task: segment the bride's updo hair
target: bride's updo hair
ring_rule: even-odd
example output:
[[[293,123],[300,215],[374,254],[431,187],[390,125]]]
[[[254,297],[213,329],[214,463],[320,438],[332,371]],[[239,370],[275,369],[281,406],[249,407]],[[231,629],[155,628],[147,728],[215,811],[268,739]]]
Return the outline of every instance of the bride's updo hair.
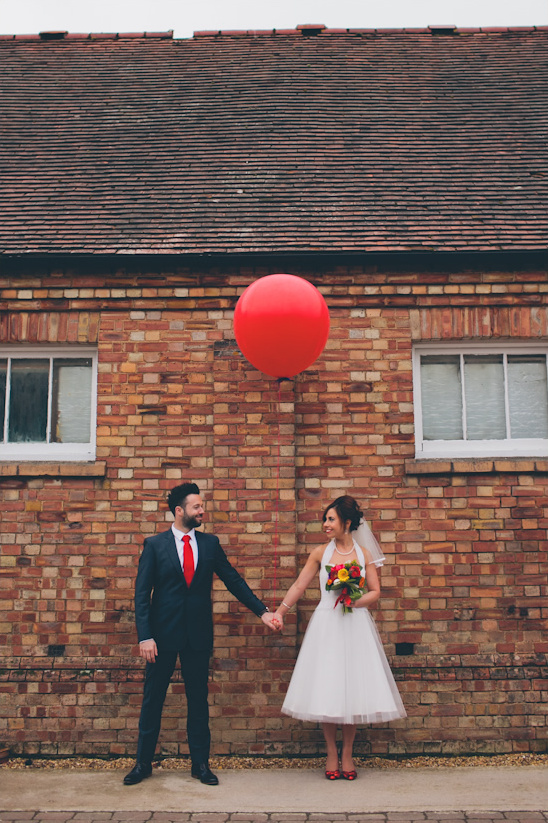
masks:
[[[350,521],[350,532],[357,529],[363,516],[362,512],[356,500],[347,494],[338,498],[325,508],[323,515],[322,522],[326,521],[327,512],[331,509],[335,510],[343,525]]]

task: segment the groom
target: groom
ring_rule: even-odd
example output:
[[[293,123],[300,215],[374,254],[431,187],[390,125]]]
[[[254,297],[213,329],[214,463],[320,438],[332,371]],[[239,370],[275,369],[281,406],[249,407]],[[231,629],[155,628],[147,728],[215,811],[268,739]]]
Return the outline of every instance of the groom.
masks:
[[[196,531],[203,522],[204,509],[198,486],[193,483],[185,483],[172,489],[167,502],[175,520],[169,530],[145,539],[135,584],[135,611],[140,656],[147,662],[140,719],[136,766],[124,778],[124,785],[135,785],[151,775],[153,758],[160,729],[163,705],[172,674],[179,658],[187,699],[187,735],[192,765],[190,774],[206,785],[218,785],[218,779],[208,766],[210,743],[208,694],[209,662],[213,645],[213,627],[211,594],[213,574],[217,574],[231,593],[273,630],[280,628],[266,607],[255,595],[227,558],[216,536]]]

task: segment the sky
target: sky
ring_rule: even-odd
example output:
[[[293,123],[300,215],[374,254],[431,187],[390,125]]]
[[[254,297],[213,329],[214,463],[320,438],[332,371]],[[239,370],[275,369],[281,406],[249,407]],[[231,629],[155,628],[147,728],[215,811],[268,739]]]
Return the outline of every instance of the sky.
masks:
[[[0,34],[24,34],[58,30],[74,32],[128,32],[173,30],[176,38],[192,37],[195,30],[295,28],[299,24],[320,23],[332,28],[387,28],[424,27],[435,24],[453,24],[460,27],[548,25],[548,0],[0,0]]]

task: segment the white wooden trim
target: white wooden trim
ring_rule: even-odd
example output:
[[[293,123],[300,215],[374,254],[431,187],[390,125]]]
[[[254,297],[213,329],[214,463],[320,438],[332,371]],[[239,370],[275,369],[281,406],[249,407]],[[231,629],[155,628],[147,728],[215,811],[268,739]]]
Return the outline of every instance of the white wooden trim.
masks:
[[[97,392],[98,356],[97,349],[86,346],[23,346],[0,346],[0,359],[8,358],[6,397],[6,410],[3,435],[3,442],[0,442],[0,460],[28,462],[41,461],[90,461],[96,459]],[[91,360],[90,442],[82,443],[7,443],[9,398],[11,387],[11,361],[17,359],[25,359],[36,357],[49,361],[47,439],[51,439],[51,413],[53,360],[57,358],[87,358]]]
[[[49,357],[48,386],[47,410],[46,431],[46,436],[47,444],[51,444],[51,426],[52,402],[53,380],[53,359],[51,355]]]
[[[68,444],[52,443],[17,443],[15,444],[0,444],[0,461],[34,462],[39,461],[74,461],[87,462],[95,459],[95,444],[85,443],[72,443]]]
[[[459,354],[460,379],[461,383],[461,428],[463,435],[463,440],[467,440],[468,433],[467,426],[467,411],[466,404],[465,381],[464,354],[461,350]]]
[[[11,360],[8,359],[7,363],[6,376],[6,394],[5,401],[6,405],[4,411],[4,422],[2,438],[2,442],[7,441],[8,433],[8,416],[5,409],[9,408],[11,393]]]
[[[432,459],[450,457],[460,458],[471,457],[548,457],[548,440],[534,439],[516,439],[512,440],[453,441],[449,440],[424,441],[420,451],[417,442],[416,457]]]
[[[504,371],[505,408],[508,433],[510,430],[507,370],[507,355],[524,354],[541,354],[547,357],[547,375],[548,373],[548,343],[526,342],[515,343],[502,340],[499,344],[458,343],[418,343],[413,348],[413,380],[415,423],[415,455],[417,459],[484,457],[548,457],[548,439],[533,438],[529,439],[480,440],[443,440],[427,441],[423,439],[421,379],[420,369],[421,355],[432,355],[459,354],[461,362],[461,385],[464,394],[464,380],[463,361],[465,353],[478,355],[495,354],[503,355]],[[463,415],[465,410],[465,399],[463,395],[462,402]],[[463,423],[463,435],[466,436],[465,417]]]
[[[505,420],[506,432],[511,440],[511,430],[510,407],[509,399],[508,380],[508,353],[506,350],[503,354],[504,395],[505,409]]]

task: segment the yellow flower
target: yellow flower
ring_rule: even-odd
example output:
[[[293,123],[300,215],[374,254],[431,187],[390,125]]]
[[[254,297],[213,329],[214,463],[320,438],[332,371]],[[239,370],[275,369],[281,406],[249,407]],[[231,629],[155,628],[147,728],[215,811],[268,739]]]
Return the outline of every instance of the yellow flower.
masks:
[[[349,574],[348,570],[344,569],[340,569],[338,573],[338,579],[342,581],[342,582],[346,582],[349,578]]]

